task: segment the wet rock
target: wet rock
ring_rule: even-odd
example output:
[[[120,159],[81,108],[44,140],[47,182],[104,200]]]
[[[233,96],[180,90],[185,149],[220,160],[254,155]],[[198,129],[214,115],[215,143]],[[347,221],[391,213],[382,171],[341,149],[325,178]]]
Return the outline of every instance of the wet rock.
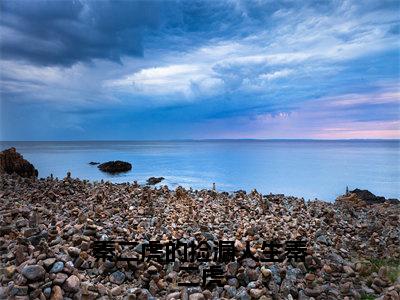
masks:
[[[24,159],[22,155],[17,152],[15,148],[10,148],[0,152],[0,173],[6,173],[10,174],[15,173],[23,177],[38,177],[38,172],[31,163]]]
[[[130,163],[122,161],[116,160],[118,161],[111,161],[98,165],[98,167],[101,171],[109,173],[118,173],[130,171],[132,169],[132,165]]]
[[[88,163],[91,165],[98,165],[101,163],[92,161]]]
[[[164,177],[151,177],[147,179],[147,184],[150,185],[154,185],[160,183],[163,179],[164,181]]]
[[[22,270],[22,275],[31,281],[39,281],[43,279],[44,279],[46,273],[45,269],[41,266],[37,265],[28,265],[30,266],[25,266]]]
[[[352,191],[351,190],[350,194],[355,194],[357,198],[363,201],[368,204],[382,203],[385,202],[386,199],[383,197],[375,196],[374,194],[367,190],[356,189]]]

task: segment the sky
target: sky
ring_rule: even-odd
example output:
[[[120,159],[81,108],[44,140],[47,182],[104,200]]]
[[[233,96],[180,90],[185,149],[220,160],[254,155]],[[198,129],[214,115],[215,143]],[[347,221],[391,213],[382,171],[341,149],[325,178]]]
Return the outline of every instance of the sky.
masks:
[[[135,140],[252,138],[259,139],[400,139],[400,38],[400,1],[261,1],[222,0],[216,1],[16,1],[1,0],[0,8],[0,140]]]

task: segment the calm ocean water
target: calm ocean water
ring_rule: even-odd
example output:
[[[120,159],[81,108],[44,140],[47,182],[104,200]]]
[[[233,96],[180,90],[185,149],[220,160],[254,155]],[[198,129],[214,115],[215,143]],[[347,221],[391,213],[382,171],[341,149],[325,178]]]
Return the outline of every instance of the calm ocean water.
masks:
[[[263,141],[248,140],[234,141],[166,141],[142,142],[0,142],[1,150],[13,146],[39,170],[39,177],[46,177],[51,173],[62,179],[67,171],[71,171],[73,177],[94,180],[109,180],[113,182],[126,182],[136,180],[142,184],[149,176],[162,176],[166,178],[163,183],[173,188],[179,185],[196,188],[211,188],[214,181],[218,190],[231,191],[241,189],[250,190],[254,188],[263,193],[280,193],[312,199],[317,198],[322,200],[331,201],[344,192],[347,184],[350,189],[357,188],[367,189],[376,194],[394,198],[400,198],[400,141],[282,141],[267,140]],[[133,168],[130,172],[118,175],[108,175],[99,171],[97,167],[89,165],[90,161],[104,162],[109,160],[122,160],[132,162]]]

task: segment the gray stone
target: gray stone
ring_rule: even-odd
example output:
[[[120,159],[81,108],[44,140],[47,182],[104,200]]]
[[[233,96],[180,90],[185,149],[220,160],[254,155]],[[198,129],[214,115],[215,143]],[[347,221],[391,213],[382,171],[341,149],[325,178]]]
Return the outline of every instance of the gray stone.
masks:
[[[26,277],[28,280],[35,281],[39,281],[44,279],[46,271],[45,270],[42,266],[36,265],[28,265],[30,266],[25,266],[22,270],[22,275]]]
[[[47,268],[51,267],[55,262],[57,260],[54,258],[48,258],[44,260],[43,261],[43,265]]]
[[[237,299],[244,300],[250,300],[250,297],[248,293],[247,292],[246,288],[242,287],[241,286],[238,290],[238,291],[235,298]]]
[[[273,265],[269,267],[269,269],[271,272],[274,280],[277,285],[280,285],[282,280],[280,276],[280,275],[279,271],[276,265]]]
[[[235,296],[237,292],[237,290],[234,286],[226,285],[225,287],[224,285],[225,292],[226,290],[226,295],[230,298],[236,297]]]
[[[56,261],[58,262],[55,262],[50,270],[50,273],[57,273],[61,272],[64,268],[64,263],[60,261]]]
[[[62,285],[68,277],[69,276],[63,273],[57,273],[55,279],[53,280],[54,284]]]
[[[126,277],[124,273],[120,271],[116,271],[110,275],[110,282],[120,285],[121,284],[124,282],[125,278]]]
[[[23,286],[15,285],[11,288],[10,295],[13,296],[23,296],[28,294],[28,286]]]
[[[46,298],[49,298],[51,294],[51,287],[47,287],[43,290],[43,294],[44,294]]]
[[[79,256],[79,255],[81,251],[79,248],[75,247],[69,247],[67,251],[68,251],[68,253],[71,257],[75,257]]]

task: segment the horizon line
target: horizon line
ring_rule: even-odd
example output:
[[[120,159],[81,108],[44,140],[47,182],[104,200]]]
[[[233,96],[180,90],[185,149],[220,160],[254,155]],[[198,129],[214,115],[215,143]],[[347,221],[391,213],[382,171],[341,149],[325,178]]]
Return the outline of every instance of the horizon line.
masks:
[[[102,139],[97,139],[68,140],[0,140],[0,143],[27,142],[177,142],[216,141],[400,141],[400,138],[365,138],[333,139],[327,139],[305,138],[205,138],[203,139],[131,139],[133,140],[126,139],[122,140]]]

